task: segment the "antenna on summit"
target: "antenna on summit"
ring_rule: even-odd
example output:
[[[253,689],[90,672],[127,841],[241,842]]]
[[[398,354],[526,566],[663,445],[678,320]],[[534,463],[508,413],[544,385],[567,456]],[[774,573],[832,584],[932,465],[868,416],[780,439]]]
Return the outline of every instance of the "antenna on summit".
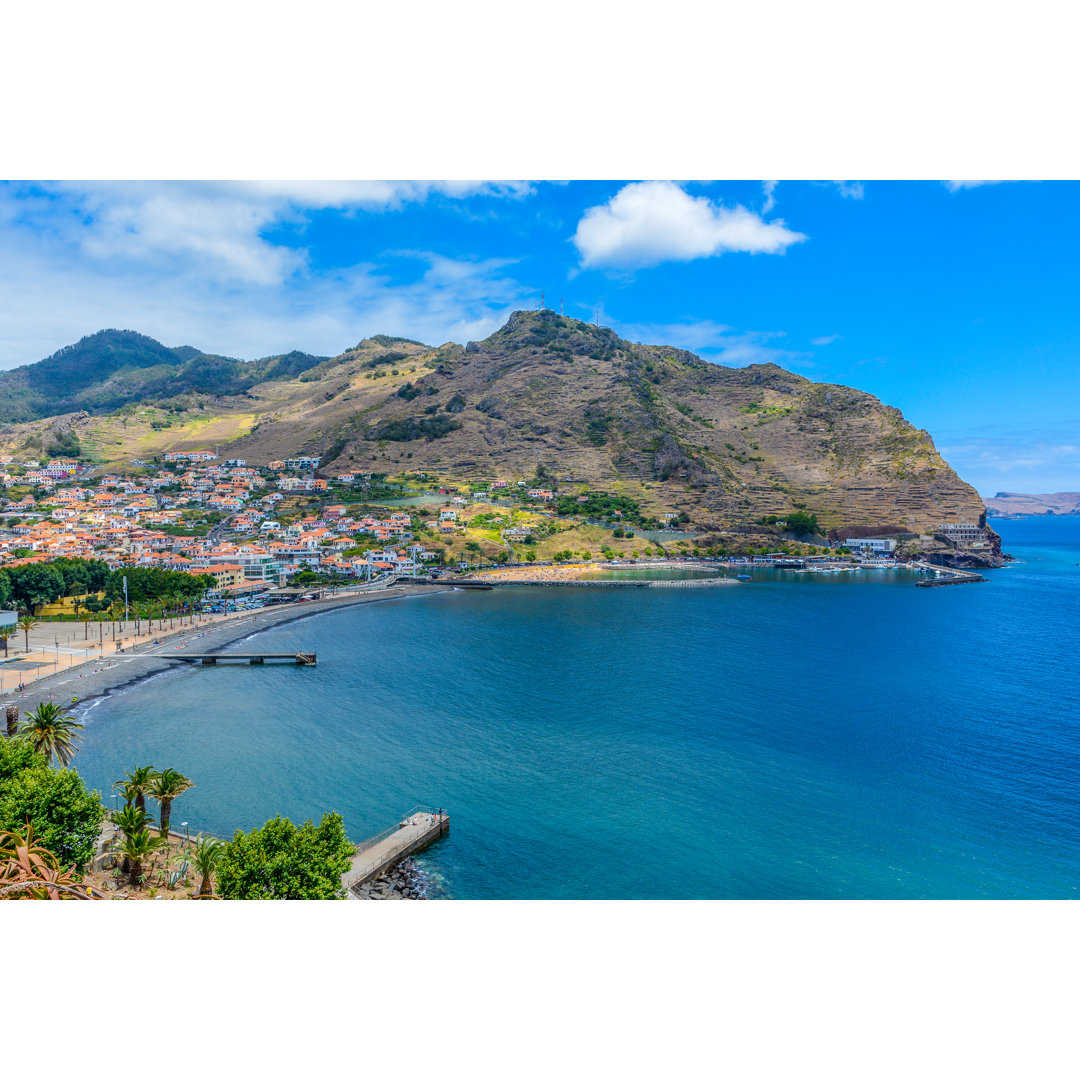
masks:
[[[561,318],[564,314],[564,309],[563,300],[564,299],[560,298],[560,316]]]
[[[544,300],[545,296],[544,292],[542,292],[540,310],[544,310]]]

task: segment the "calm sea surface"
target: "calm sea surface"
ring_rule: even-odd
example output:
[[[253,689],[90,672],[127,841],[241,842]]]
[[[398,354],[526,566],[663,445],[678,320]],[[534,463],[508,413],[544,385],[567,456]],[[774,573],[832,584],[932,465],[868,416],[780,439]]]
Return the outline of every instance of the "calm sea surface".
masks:
[[[315,649],[317,668],[227,666],[169,672],[89,707],[78,769],[105,795],[121,772],[141,764],[177,768],[197,782],[174,806],[173,819],[223,835],[281,813],[297,821],[338,809],[355,840],[380,831],[417,802],[449,807],[453,831],[421,859],[450,896],[461,898],[887,898],[1076,897],[1080,883],[1080,518],[995,522],[1016,562],[981,585],[917,590],[910,575],[882,572],[815,577],[775,573],[743,586],[660,590],[521,589],[455,593],[347,609],[269,630],[256,639],[265,650]]]

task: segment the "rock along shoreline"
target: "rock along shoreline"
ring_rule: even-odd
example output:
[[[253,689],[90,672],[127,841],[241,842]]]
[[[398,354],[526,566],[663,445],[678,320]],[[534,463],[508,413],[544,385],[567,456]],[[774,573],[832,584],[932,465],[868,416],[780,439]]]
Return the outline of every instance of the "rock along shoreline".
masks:
[[[422,900],[433,899],[434,886],[428,874],[417,865],[410,856],[365,885],[350,891],[346,896],[359,900]]]

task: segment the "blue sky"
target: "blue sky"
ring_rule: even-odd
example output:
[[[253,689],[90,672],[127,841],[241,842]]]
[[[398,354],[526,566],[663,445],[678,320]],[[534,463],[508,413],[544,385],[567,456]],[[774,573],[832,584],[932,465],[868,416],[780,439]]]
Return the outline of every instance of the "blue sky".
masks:
[[[610,326],[633,340],[681,345],[721,364],[773,361],[815,380],[855,385],[900,408],[910,421],[929,430],[951,464],[983,493],[1080,489],[1080,294],[1075,250],[1080,231],[1074,182],[589,182],[567,183],[108,183],[8,184],[0,187],[0,367],[32,362],[94,330],[111,326],[135,329],[167,342],[247,358],[298,348],[331,355],[378,331],[438,343],[484,337],[518,307],[535,307],[544,291],[548,306]]]

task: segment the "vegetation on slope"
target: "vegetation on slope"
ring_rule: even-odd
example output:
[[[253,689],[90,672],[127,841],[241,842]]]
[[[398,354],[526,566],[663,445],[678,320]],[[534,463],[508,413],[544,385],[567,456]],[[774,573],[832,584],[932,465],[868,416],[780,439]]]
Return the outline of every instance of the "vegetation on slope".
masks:
[[[220,396],[242,394],[261,381],[294,378],[325,359],[296,351],[249,362],[203,353],[191,347],[170,348],[149,337],[132,331],[111,329],[92,334],[37,363],[0,373],[0,419],[10,422],[24,421],[76,411],[108,412],[134,401],[175,398],[179,394],[197,392]]]
[[[628,342],[610,330],[546,311],[520,311],[484,341],[434,348],[380,334],[329,360],[294,354],[246,364],[185,348],[170,350],[136,334],[122,352],[138,361],[124,367],[108,331],[78,344],[98,358],[71,387],[54,387],[51,409],[79,407],[63,428],[97,461],[121,462],[170,450],[229,444],[229,453],[259,464],[300,453],[319,453],[329,476],[347,470],[387,474],[414,467],[451,480],[518,479],[546,470],[548,487],[577,481],[636,501],[648,519],[673,510],[689,514],[699,527],[726,529],[756,522],[766,515],[817,514],[823,528],[893,524],[925,532],[941,521],[975,521],[983,513],[980,499],[942,460],[928,434],[911,427],[898,411],[855,389],[815,383],[771,364],[726,369],[679,349]],[[22,415],[46,408],[28,385],[70,358],[65,355],[0,377],[0,414],[18,393]],[[16,452],[61,445],[56,424],[1,432],[0,447]],[[111,416],[87,416],[108,402],[146,396],[153,388],[173,395],[164,411],[130,405]],[[167,371],[168,385],[154,382]]]

